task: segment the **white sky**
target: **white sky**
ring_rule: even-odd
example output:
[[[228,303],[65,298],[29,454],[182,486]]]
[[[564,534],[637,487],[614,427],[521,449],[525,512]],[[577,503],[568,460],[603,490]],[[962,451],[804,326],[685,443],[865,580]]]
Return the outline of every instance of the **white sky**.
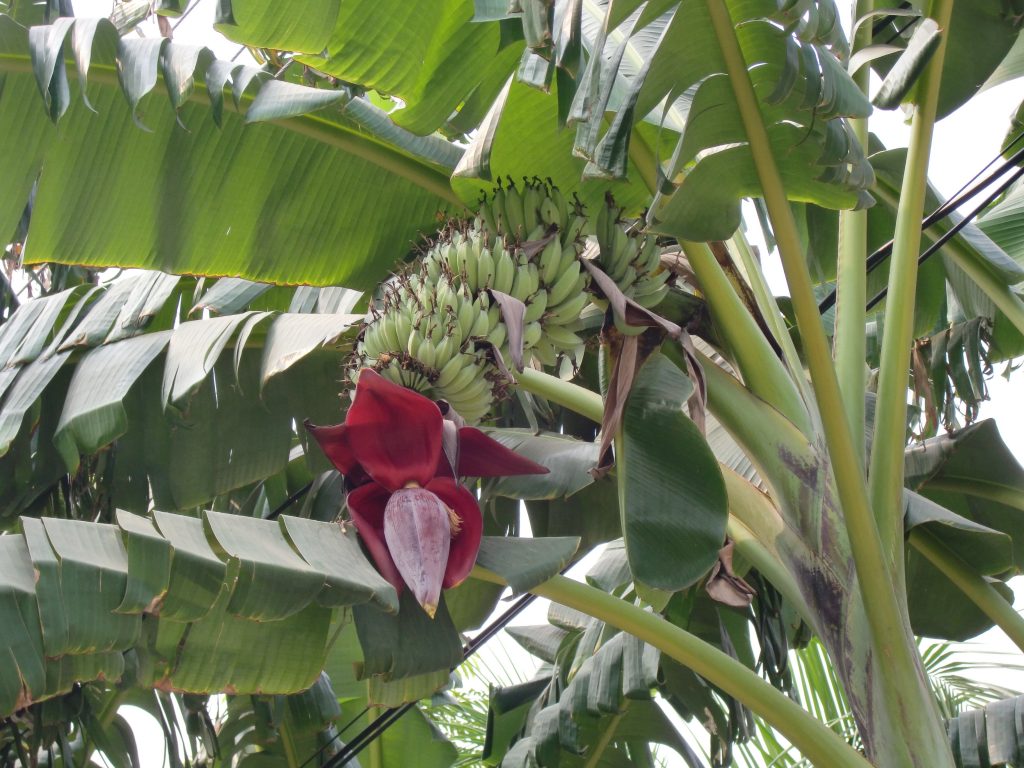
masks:
[[[975,97],[968,109],[962,109],[939,123],[934,138],[930,176],[932,182],[944,196],[954,193],[994,157],[1009,126],[1009,118],[1024,98],[1024,81],[1016,81],[996,87]],[[1024,412],[1021,405],[1021,384],[1019,375],[1010,383],[997,376],[990,383],[991,402],[982,405],[981,417],[998,419],[1003,438],[1024,464]],[[214,0],[201,0],[198,7],[175,29],[175,40],[207,45],[220,57],[231,59],[240,47],[212,31]],[[889,148],[906,146],[910,130],[899,111],[886,113],[876,112],[871,119],[871,128]],[[500,641],[495,641],[481,654],[499,668],[511,655],[519,672],[527,679],[532,673],[534,661],[503,636]],[[141,746],[162,744],[162,738],[156,727],[144,717],[134,719]],[[538,600],[513,623],[519,625],[537,624],[546,622],[547,601]],[[108,15],[112,0],[74,0],[78,15]],[[1016,651],[999,630],[992,630],[974,642],[986,649]],[[1018,686],[1024,692],[1024,677],[1017,675],[1008,679],[1005,673],[995,670],[985,675],[994,681]],[[156,768],[163,763],[158,750],[142,748],[144,768]],[[770,278],[780,292],[785,292],[780,270],[766,262]],[[1016,578],[1012,583],[1017,593],[1019,606],[1024,580]],[[586,572],[594,558],[590,557],[574,571],[580,574]],[[142,29],[147,36],[157,34],[154,23]]]

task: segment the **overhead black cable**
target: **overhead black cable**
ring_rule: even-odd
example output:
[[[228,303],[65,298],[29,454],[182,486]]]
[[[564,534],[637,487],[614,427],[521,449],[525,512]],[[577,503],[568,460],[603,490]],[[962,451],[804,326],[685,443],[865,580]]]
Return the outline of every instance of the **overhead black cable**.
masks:
[[[980,181],[972,185],[979,176],[1002,156],[1003,150],[956,193],[922,220],[922,230],[947,217],[959,207],[995,182],[1001,176],[1024,160],[1024,148],[1021,148]],[[866,261],[866,270],[869,274],[891,255],[894,241],[890,240],[869,255]],[[819,302],[819,313],[823,314],[835,304],[837,296],[835,288]],[[1021,131],[1005,149],[1008,149],[1024,139],[1024,131]],[[1009,184],[1003,184],[998,189],[1003,192]],[[995,197],[989,196],[988,203],[992,201]],[[1014,175],[1014,179],[1019,177]]]
[[[267,515],[266,519],[274,519],[289,507],[309,492],[313,485],[313,481],[310,481],[304,486],[292,494]]]
[[[389,727],[414,706],[416,702],[408,702],[400,706],[386,710],[351,740],[336,754],[323,764],[323,768],[339,768],[345,765],[372,741],[382,735]],[[516,616],[532,603],[536,596],[531,593],[520,598],[503,613],[463,646],[463,662],[469,658],[484,644],[499,632]]]
[[[923,263],[968,224],[1015,182],[1024,175],[1024,167],[1021,167],[960,221],[954,225],[921,254],[918,260],[918,265]],[[883,299],[887,293],[886,287],[868,302],[866,309],[871,309]]]

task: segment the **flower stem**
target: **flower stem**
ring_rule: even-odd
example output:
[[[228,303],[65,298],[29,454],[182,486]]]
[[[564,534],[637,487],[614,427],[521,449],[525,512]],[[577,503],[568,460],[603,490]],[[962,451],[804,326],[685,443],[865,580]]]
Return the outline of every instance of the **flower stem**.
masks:
[[[585,388],[565,381],[557,377],[532,368],[527,367],[516,374],[517,382],[521,389],[544,398],[586,417],[599,424],[602,422],[604,406],[600,395]]]
[[[562,576],[556,576],[531,590],[534,594],[586,613],[636,637],[660,650],[746,705],[779,731],[819,768],[869,768],[869,763],[837,734],[742,664],[716,648],[655,614],[587,585]],[[504,585],[500,576],[477,566],[471,575],[475,578]]]

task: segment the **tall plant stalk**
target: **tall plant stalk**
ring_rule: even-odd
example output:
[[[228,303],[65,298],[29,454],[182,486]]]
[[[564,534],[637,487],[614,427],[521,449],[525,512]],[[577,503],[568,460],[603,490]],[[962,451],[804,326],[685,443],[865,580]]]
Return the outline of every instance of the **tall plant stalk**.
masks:
[[[851,435],[858,458],[866,466],[864,431],[865,416],[864,393],[866,374],[865,366],[866,344],[865,328],[867,277],[866,267],[868,223],[866,210],[844,210],[839,212],[836,319],[834,341],[835,365]],[[868,145],[868,118],[856,118],[849,121],[857,141],[866,149]],[[853,53],[871,44],[871,24],[861,24],[852,42]],[[865,65],[852,76],[858,87],[866,94],[868,90],[870,69]],[[873,0],[862,0],[856,4],[855,18],[862,18],[873,9]]]
[[[556,576],[529,591],[537,595],[585,613],[633,635],[660,650],[741,701],[777,729],[819,768],[868,768],[869,763],[837,734],[739,662],[713,646],[658,616],[601,590],[562,576]],[[506,584],[500,576],[478,566],[472,572],[472,578],[499,584]]]
[[[819,316],[797,230],[728,8],[719,0],[707,0],[710,17],[730,77],[787,278],[822,423],[869,628],[882,673],[873,682],[879,686],[890,717],[898,719],[894,733],[881,748],[892,753],[876,756],[887,764],[946,766],[953,765],[938,714],[928,691],[923,669],[910,631],[905,609],[901,608],[868,499],[868,495],[830,351]]]
[[[880,358],[875,425],[869,476],[871,505],[877,520],[885,554],[897,584],[903,584],[903,495],[904,475],[903,453],[906,444],[907,392],[913,330],[914,308],[922,228],[921,224],[927,188],[927,171],[938,101],[946,38],[944,34],[936,51],[921,77],[917,87],[917,104],[912,121],[911,136],[896,219],[893,250],[890,263],[885,323]],[[952,11],[953,0],[934,0],[930,14],[944,31],[948,27]]]

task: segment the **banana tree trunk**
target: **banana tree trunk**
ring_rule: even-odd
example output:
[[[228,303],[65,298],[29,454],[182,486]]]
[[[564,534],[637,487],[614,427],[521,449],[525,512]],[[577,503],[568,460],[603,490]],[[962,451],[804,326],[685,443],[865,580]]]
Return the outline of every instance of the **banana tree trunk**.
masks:
[[[763,533],[773,529],[768,545],[793,577],[800,598],[810,611],[806,618],[826,646],[842,683],[868,759],[881,768],[953,766],[942,721],[933,699],[919,655],[914,651],[916,687],[909,689],[892,686],[892,655],[889,649],[877,647],[869,629],[866,602],[872,598],[861,591],[826,460],[798,458],[781,451],[789,480],[780,483],[773,494],[783,510],[775,521],[749,521],[752,529]],[[908,620],[904,586],[893,584],[903,613],[904,641],[916,650],[916,643]]]

